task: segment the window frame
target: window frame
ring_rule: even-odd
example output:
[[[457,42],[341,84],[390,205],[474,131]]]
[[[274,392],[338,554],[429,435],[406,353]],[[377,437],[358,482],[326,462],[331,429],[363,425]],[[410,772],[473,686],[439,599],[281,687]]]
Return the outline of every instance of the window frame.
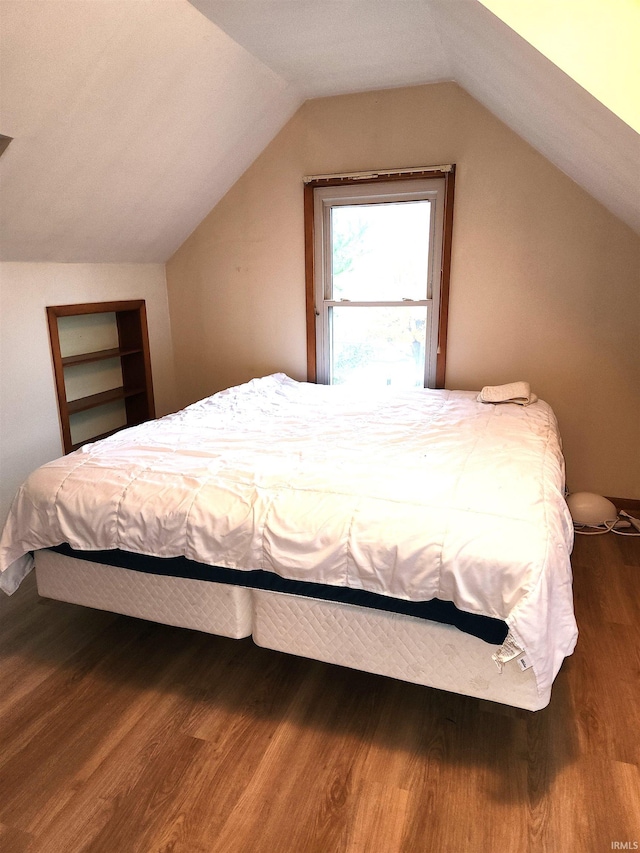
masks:
[[[305,179],[304,196],[306,306],[307,336],[307,381],[315,383],[324,378],[318,360],[317,328],[322,319],[318,306],[318,293],[324,294],[325,273],[321,265],[329,260],[321,250],[322,235],[327,236],[317,219],[329,205],[322,203],[335,197],[332,191],[315,193],[326,188],[346,188],[337,194],[345,196],[340,202],[347,205],[350,199],[357,198],[367,204],[371,198],[384,203],[386,193],[390,203],[403,193],[403,184],[399,183],[397,193],[382,186],[376,194],[374,184],[403,182],[408,193],[407,181],[444,180],[444,187],[441,191],[442,209],[433,219],[438,224],[435,239],[440,246],[441,270],[434,270],[432,278],[432,294],[426,294],[435,298],[430,307],[437,312],[437,338],[433,387],[444,388],[446,371],[446,350],[450,281],[455,165],[424,170],[408,170],[404,172],[390,172],[361,176],[327,176]],[[415,305],[426,304],[427,299],[411,303]]]

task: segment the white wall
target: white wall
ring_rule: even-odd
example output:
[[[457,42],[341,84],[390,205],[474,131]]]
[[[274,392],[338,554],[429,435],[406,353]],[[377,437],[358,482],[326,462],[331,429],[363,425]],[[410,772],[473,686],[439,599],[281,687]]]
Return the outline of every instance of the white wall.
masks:
[[[0,524],[3,523],[16,490],[29,473],[38,466],[62,454],[62,447],[53,369],[45,307],[51,305],[141,298],[146,299],[156,410],[159,417],[175,408],[175,379],[164,266],[160,264],[100,264],[0,263]]]
[[[640,456],[637,445],[640,420],[640,238],[455,84],[449,83],[309,100],[167,263],[167,280],[181,405],[257,375],[282,370],[296,379],[306,379],[303,175],[457,163],[447,355],[446,388],[471,390],[524,378],[557,412],[563,437],[570,489],[640,499]]]

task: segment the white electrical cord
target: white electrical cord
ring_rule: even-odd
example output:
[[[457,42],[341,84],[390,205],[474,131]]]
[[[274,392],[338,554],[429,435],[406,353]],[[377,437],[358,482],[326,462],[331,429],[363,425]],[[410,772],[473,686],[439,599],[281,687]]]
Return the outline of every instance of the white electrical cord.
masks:
[[[640,536],[640,520],[633,517],[623,510],[621,510],[617,519],[604,522],[600,525],[579,524],[574,521],[574,532],[584,535],[600,535],[612,532],[618,535],[635,537]],[[624,521],[626,526],[635,528],[635,530],[620,530],[615,527],[620,521]]]

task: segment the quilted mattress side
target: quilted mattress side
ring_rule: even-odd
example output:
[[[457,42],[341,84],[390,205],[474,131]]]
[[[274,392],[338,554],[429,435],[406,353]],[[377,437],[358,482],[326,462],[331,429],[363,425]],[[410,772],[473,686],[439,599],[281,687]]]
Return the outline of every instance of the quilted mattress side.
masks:
[[[509,661],[500,673],[491,657],[496,648],[451,626],[384,611],[375,611],[358,606],[296,597],[282,593],[254,590],[253,638],[257,645],[315,659],[530,710],[538,710],[549,704],[550,692],[539,696],[533,669],[522,671],[515,660]]]
[[[252,632],[252,607],[250,590],[225,584],[150,574],[70,558],[48,550],[40,550],[35,555],[38,592],[42,596],[171,625],[234,638],[249,637]]]

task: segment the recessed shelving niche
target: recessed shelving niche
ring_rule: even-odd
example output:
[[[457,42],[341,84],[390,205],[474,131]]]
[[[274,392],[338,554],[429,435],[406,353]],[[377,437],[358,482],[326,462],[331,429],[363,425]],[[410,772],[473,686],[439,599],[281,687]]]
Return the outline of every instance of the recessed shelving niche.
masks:
[[[155,417],[145,304],[144,300],[123,301],[50,306],[47,310],[62,434],[65,454],[77,449],[83,444],[103,438],[123,428],[138,424]]]

